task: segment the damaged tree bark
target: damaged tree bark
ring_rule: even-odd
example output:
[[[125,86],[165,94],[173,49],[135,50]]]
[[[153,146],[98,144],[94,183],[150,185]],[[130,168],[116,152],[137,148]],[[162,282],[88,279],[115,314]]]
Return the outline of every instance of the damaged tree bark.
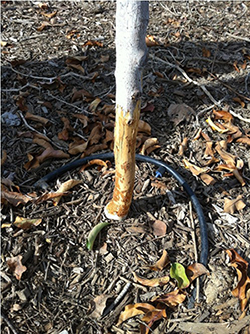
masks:
[[[135,169],[135,155],[136,139],[141,106],[142,82],[142,70],[147,58],[147,49],[145,41],[147,27],[149,16],[148,1],[124,0],[117,0],[116,17],[116,70],[115,74],[116,78],[116,109],[115,138],[114,151],[116,167],[115,182],[115,187],[112,200],[108,204],[105,209],[106,216],[111,219],[121,220],[126,217],[131,204],[134,185]]]

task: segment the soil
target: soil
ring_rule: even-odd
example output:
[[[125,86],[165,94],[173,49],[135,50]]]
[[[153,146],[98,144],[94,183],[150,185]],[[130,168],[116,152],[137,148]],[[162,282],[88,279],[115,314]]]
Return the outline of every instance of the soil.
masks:
[[[199,223],[195,210],[184,190],[171,175],[166,174],[160,179],[155,177],[156,167],[146,163],[137,163],[136,170],[134,197],[128,217],[122,222],[112,221],[97,237],[92,251],[87,249],[86,240],[93,227],[106,220],[103,209],[112,197],[115,167],[113,163],[103,167],[93,165],[81,172],[77,169],[66,173],[51,182],[46,190],[34,189],[34,182],[63,165],[92,153],[109,152],[113,147],[115,88],[115,1],[49,1],[42,3],[31,1],[1,1],[2,53],[1,61],[2,87],[2,178],[6,189],[12,194],[12,204],[4,196],[2,208],[1,261],[2,333],[139,333],[142,322],[138,316],[117,326],[118,318],[125,305],[149,301],[154,297],[172,290],[176,287],[175,279],[163,287],[150,288],[135,282],[133,272],[148,278],[169,274],[169,266],[160,274],[147,268],[158,260],[166,249],[171,262],[178,262],[186,267],[199,261],[201,246]],[[225,250],[233,248],[249,263],[250,258],[249,223],[250,219],[249,200],[250,165],[249,143],[250,95],[250,41],[249,2],[226,1],[222,2],[172,2],[150,1],[150,20],[147,33],[155,38],[155,45],[149,48],[149,58],[144,72],[141,120],[147,128],[139,133],[137,153],[141,153],[145,140],[156,137],[160,145],[144,152],[150,156],[171,165],[188,183],[195,193],[202,206],[208,227],[209,253],[207,267],[210,273],[200,284],[200,291],[194,304],[191,297],[197,280],[188,287],[186,300],[173,309],[167,308],[167,318],[156,322],[152,328],[152,333],[220,333],[221,328],[212,326],[226,324],[223,333],[248,333],[249,304],[242,315],[238,299],[231,295],[237,283],[237,271],[230,266]],[[57,205],[50,199],[42,201],[40,196],[57,191],[59,185],[71,179],[82,181],[63,195]],[[216,120],[214,111],[224,110],[231,113],[236,130],[216,131],[206,122],[210,117],[222,130],[226,120]],[[238,167],[219,170],[217,166],[228,163],[215,149],[220,141]],[[225,201],[236,199],[240,195],[246,205],[228,212],[223,212]],[[121,292],[128,282],[132,283],[120,302],[104,317],[103,311]],[[42,220],[28,229],[17,227],[16,220],[17,216]],[[38,158],[48,146],[61,151],[62,158]],[[9,259],[18,256],[26,270],[17,273],[9,263]],[[216,159],[207,164],[210,155],[204,157],[207,141],[211,143]],[[72,145],[83,144],[89,139],[87,150],[72,154]],[[209,181],[201,176],[208,174],[187,167],[188,162],[200,168],[208,168]],[[21,194],[29,198],[28,203],[13,199]],[[40,120],[28,117],[27,112],[44,118]],[[179,151],[185,137],[187,142],[183,152]],[[236,329],[229,327],[235,321]],[[210,324],[210,329],[200,326]],[[240,319],[246,319],[244,327]],[[239,141],[244,137],[246,142]]]

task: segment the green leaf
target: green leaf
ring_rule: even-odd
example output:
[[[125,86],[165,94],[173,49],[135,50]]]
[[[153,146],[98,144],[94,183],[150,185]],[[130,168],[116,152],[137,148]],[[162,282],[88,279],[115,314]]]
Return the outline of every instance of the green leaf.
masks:
[[[183,266],[179,263],[173,263],[170,270],[170,277],[176,279],[178,283],[178,288],[181,289],[187,288],[190,284],[190,282],[187,276],[186,277],[185,267]]]
[[[94,243],[97,236],[103,228],[110,224],[108,223],[110,222],[103,222],[98,224],[91,230],[87,239],[86,245],[88,249],[88,250],[92,250],[93,248]]]

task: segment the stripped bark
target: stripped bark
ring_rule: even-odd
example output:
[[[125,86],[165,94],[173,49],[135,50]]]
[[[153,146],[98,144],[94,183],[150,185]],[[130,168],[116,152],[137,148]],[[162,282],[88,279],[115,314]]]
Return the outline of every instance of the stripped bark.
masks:
[[[135,156],[136,138],[141,106],[142,82],[142,70],[147,58],[147,49],[145,41],[147,25],[149,16],[148,1],[122,0],[117,0],[116,19],[116,110],[115,141],[114,149],[116,168],[115,183],[115,187],[112,200],[108,204],[105,209],[106,216],[111,219],[121,220],[126,217],[131,204],[134,185],[135,167]]]

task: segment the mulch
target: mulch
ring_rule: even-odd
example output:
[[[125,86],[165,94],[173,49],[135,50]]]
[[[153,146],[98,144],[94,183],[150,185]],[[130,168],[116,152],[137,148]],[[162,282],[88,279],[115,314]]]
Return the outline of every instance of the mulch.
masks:
[[[2,333],[139,333],[141,320],[137,316],[117,327],[118,316],[127,304],[150,301],[154,297],[175,289],[174,281],[163,287],[149,288],[135,282],[133,272],[150,279],[159,275],[147,268],[158,260],[166,249],[171,262],[178,262],[186,267],[199,260],[200,248],[199,224],[196,213],[183,189],[172,176],[166,174],[160,179],[155,177],[156,168],[150,164],[137,162],[133,202],[128,217],[122,223],[113,221],[99,234],[91,251],[86,246],[87,238],[94,225],[108,221],[104,214],[104,207],[112,197],[115,166],[107,161],[107,166],[92,165],[82,171],[78,169],[66,173],[50,183],[47,190],[35,189],[34,185],[39,179],[63,165],[90,154],[112,151],[113,141],[115,90],[115,1],[48,1],[44,3],[29,1],[2,1],[1,23],[2,37],[1,77],[2,89],[2,192],[6,194],[2,203],[1,263]],[[250,261],[250,221],[249,198],[250,164],[249,146],[250,98],[249,2],[150,2],[150,19],[148,30],[153,45],[149,49],[149,58],[144,71],[141,122],[138,135],[137,154],[141,152],[169,164],[184,177],[200,201],[207,221],[209,244],[208,269],[210,273],[201,283],[199,297],[191,304],[195,281],[187,290],[188,298],[175,308],[167,310],[168,318],[155,323],[152,333],[201,333],[207,332],[248,333],[247,323],[240,323],[250,316],[248,304],[243,318],[238,299],[231,295],[237,283],[237,272],[228,265],[227,249],[235,249],[246,261]],[[57,205],[51,198],[45,200],[43,196],[57,191],[62,183],[74,179],[82,181],[65,192]],[[103,316],[103,311],[121,292],[128,282],[130,287],[121,301],[108,315]],[[234,130],[223,131],[228,124],[224,118],[217,120],[214,111],[230,112]],[[16,226],[16,217],[40,220],[26,230]],[[237,164],[233,169],[223,159],[218,143],[227,146],[225,150]],[[226,212],[224,203],[236,199],[246,204]],[[8,261],[14,257],[19,258],[19,274],[14,273]],[[211,156],[204,156],[208,141],[211,145],[215,159],[207,164]],[[214,129],[208,123],[208,118],[222,130]],[[217,169],[221,164],[228,165],[223,169]],[[236,325],[234,330],[230,329],[229,323]],[[153,144],[145,146],[154,137]],[[226,330],[218,326],[227,324]],[[167,267],[163,274],[170,273]],[[80,151],[74,149],[80,145]]]

